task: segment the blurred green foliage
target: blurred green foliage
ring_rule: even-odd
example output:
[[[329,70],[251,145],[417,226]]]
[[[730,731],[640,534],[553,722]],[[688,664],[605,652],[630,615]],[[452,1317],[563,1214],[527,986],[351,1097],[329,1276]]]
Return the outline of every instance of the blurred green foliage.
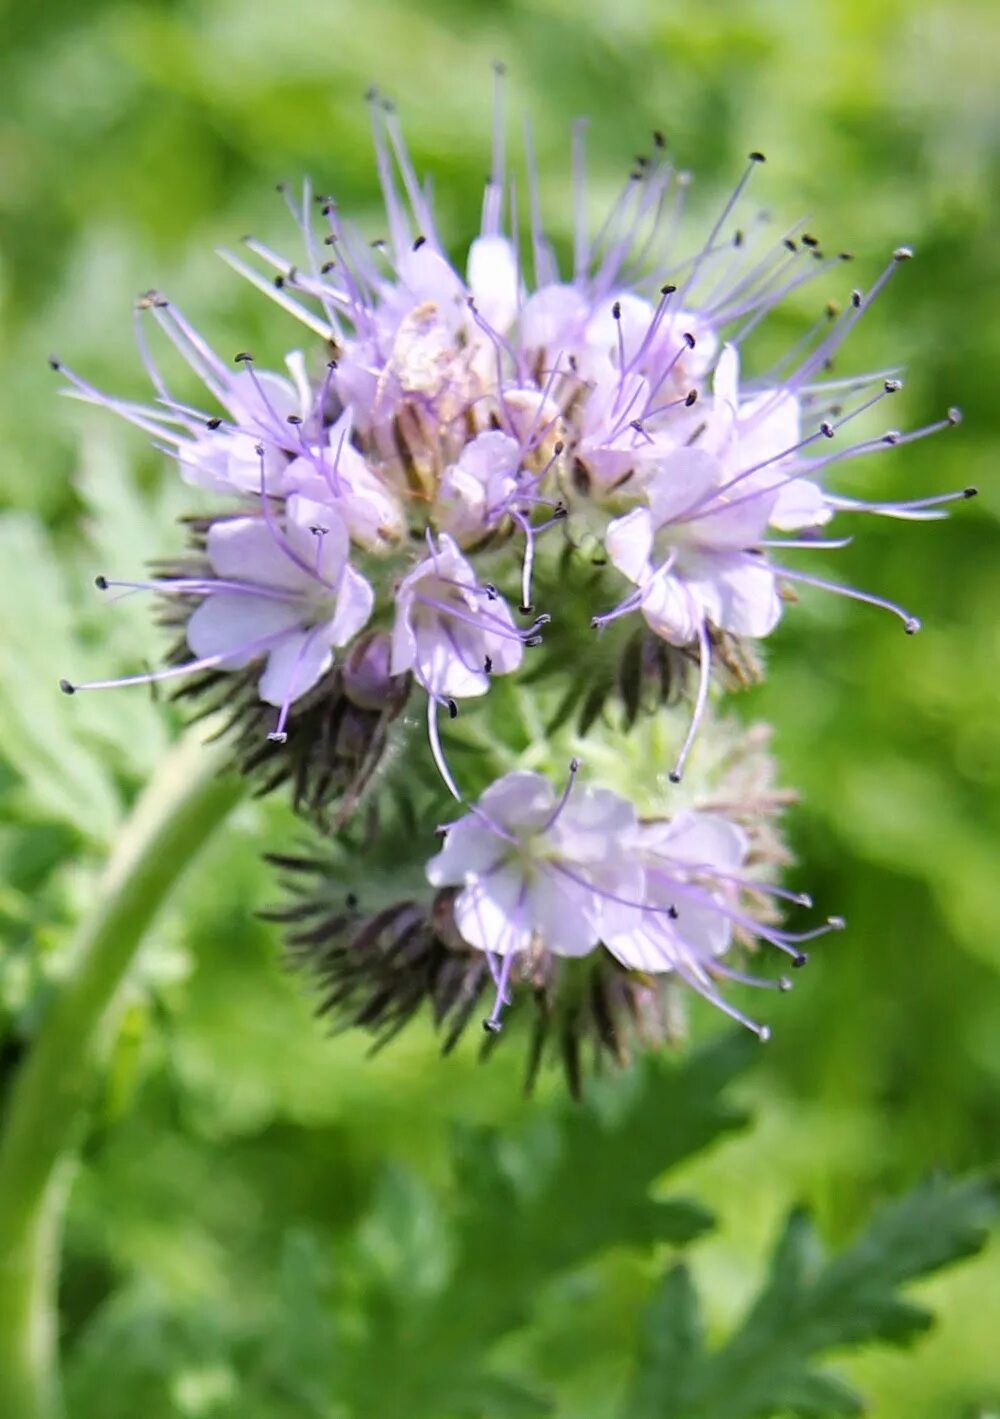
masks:
[[[276,360],[300,332],[222,269],[210,248],[251,229],[287,248],[293,239],[274,182],[306,172],[369,223],[379,221],[362,94],[373,79],[398,101],[418,166],[432,171],[443,227],[458,247],[477,217],[489,130],[489,61],[508,61],[511,114],[531,111],[550,227],[568,231],[568,121],[587,112],[596,212],[653,126],[665,129],[681,162],[697,174],[694,209],[709,212],[753,146],[769,153],[757,194],[781,218],[807,213],[822,236],[854,251],[861,285],[903,239],[918,250],[850,342],[849,368],[906,365],[897,422],[915,425],[961,403],[962,429],[862,465],[851,484],[872,496],[978,484],[983,495],[945,524],[865,524],[836,569],[919,610],[926,629],[914,640],[867,608],[807,596],[771,641],[769,679],[741,708],[773,720],[785,779],[804,795],[790,822],[803,884],[851,927],[818,952],[736,1095],[758,1115],[757,1128],[678,1168],[683,1191],[718,1210],[722,1225],[690,1250],[703,1316],[696,1322],[687,1271],[652,1285],[701,1213],[675,1213],[674,1231],[621,1215],[576,1248],[563,1223],[589,1215],[578,1191],[602,1178],[632,1198],[711,1127],[713,1079],[689,1070],[690,1098],[651,1066],[597,1096],[598,1115],[646,1098],[646,1125],[622,1151],[553,1098],[520,1099],[516,1060],[437,1059],[429,1032],[413,1032],[372,1062],[357,1039],[326,1040],[302,984],[280,969],[273,932],[251,916],[273,889],[257,855],[300,834],[279,804],[241,809],[155,933],[135,975],[73,1198],[62,1296],[71,1416],[202,1416],[534,1414],[544,1392],[572,1416],[683,1414],[680,1396],[646,1386],[631,1357],[701,1394],[694,1331],[735,1346],[764,1252],[790,1207],[805,1199],[831,1243],[847,1243],[879,1202],[937,1167],[958,1171],[995,1163],[1000,1132],[1000,704],[995,452],[1000,431],[999,15],[989,2],[725,0],[697,7],[670,0],[422,0],[142,3],[50,3],[18,7],[0,61],[1,496],[0,826],[3,1058],[11,1068],[62,970],[67,929],[84,909],[107,844],[175,722],[138,691],[66,702],[54,693],[58,674],[141,664],[158,646],[140,604],[91,605],[88,583],[96,569],[128,575],[178,543],[173,518],[186,504],[158,456],[92,411],[57,400],[44,360],[53,347],[102,384],[139,396],[144,384],[130,341],[130,301],[153,283],[174,295],[219,345]],[[990,1253],[920,1291],[943,1321],[914,1356],[861,1351],[842,1367],[885,1419],[987,1415],[999,1406],[1000,1273]],[[456,1332],[449,1410],[421,1369],[421,1326],[435,1309]],[[686,1317],[693,1341],[683,1364],[641,1341],[646,1304]],[[789,1351],[789,1392],[766,1403],[832,1405],[842,1389],[805,1373],[810,1337]],[[798,1220],[777,1253],[814,1299],[823,1282]],[[933,1193],[916,1194],[911,1234],[934,1225]],[[394,1356],[417,1367],[404,1397],[392,1389]],[[813,293],[777,335],[787,335],[834,287]],[[907,1273],[874,1276],[875,1291],[934,1265],[918,1256]],[[979,1217],[975,1196],[955,1208],[958,1231]]]

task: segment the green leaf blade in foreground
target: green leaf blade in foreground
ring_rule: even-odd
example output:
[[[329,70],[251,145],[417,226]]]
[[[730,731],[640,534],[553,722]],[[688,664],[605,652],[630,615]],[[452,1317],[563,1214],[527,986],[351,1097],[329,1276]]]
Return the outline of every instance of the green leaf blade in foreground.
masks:
[[[645,1313],[645,1340],[625,1413],[626,1419],[760,1419],[794,1414],[799,1419],[821,1419],[861,1412],[862,1402],[845,1383],[812,1367],[813,1359],[826,1352],[875,1341],[898,1344],[910,1340],[933,1322],[930,1313],[898,1296],[899,1287],[979,1251],[997,1207],[998,1185],[990,1178],[976,1176],[955,1182],[934,1178],[877,1211],[863,1233],[838,1256],[826,1260],[806,1212],[792,1212],[775,1249],[768,1279],[737,1332],[718,1350],[707,1354],[697,1350],[697,1299],[686,1275],[670,1272]]]
[[[406,1276],[385,1274],[385,1248],[380,1248],[377,1304],[369,1307],[364,1337],[344,1342],[351,1359],[341,1371],[339,1392],[354,1414],[391,1413],[403,1400],[410,1419],[437,1419],[454,1409],[454,1394],[491,1394],[491,1403],[477,1413],[528,1412],[524,1406],[540,1402],[530,1391],[501,1403],[497,1397],[508,1385],[491,1360],[491,1347],[528,1323],[553,1280],[615,1246],[646,1248],[652,1243],[683,1244],[713,1225],[713,1215],[693,1201],[650,1197],[650,1188],[670,1169],[746,1123],[746,1117],[726,1096],[727,1087],[757,1052],[757,1042],[738,1035],[720,1040],[674,1064],[659,1057],[644,1058],[618,1088],[580,1105],[567,1102],[514,1137],[487,1130],[457,1130],[454,1141],[454,1215],[450,1266],[435,1290],[416,1295]],[[377,1216],[363,1232],[384,1231]],[[394,1190],[381,1193],[388,1207]]]

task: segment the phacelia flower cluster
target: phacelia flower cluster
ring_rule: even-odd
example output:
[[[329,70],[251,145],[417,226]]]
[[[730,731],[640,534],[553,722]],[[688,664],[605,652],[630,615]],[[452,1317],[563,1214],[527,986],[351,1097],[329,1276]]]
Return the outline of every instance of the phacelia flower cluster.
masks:
[[[117,681],[62,682],[65,691],[167,680],[202,708],[226,706],[242,763],[267,787],[291,779],[296,804],[328,825],[343,825],[395,741],[435,764],[439,783],[463,806],[425,872],[435,894],[403,920],[459,959],[476,956],[496,990],[489,1031],[518,982],[548,978],[551,959],[606,954],[628,980],[667,972],[742,1019],[717,986],[743,974],[721,961],[735,932],[761,937],[795,956],[798,940],[745,908],[746,832],[722,814],[669,809],[641,816],[623,785],[585,780],[555,789],[556,750],[513,769],[490,755],[490,692],[498,678],[517,680],[524,696],[545,679],[571,691],[597,659],[621,659],[638,643],[637,674],[653,686],[642,702],[657,713],[678,684],[652,675],[651,641],[693,670],[668,763],[649,766],[678,784],[709,714],[712,686],[736,666],[754,666],[753,646],[773,633],[794,590],[819,588],[887,609],[913,633],[917,616],[881,595],[835,582],[801,565],[802,553],[844,545],[839,524],[864,512],[905,519],[935,518],[972,488],[897,502],[867,501],[837,492],[840,465],[957,424],[955,409],[930,426],[902,432],[876,423],[901,384],[892,372],[843,377],[830,373],[839,348],[910,250],[898,248],[872,284],[824,314],[771,370],[746,377],[750,336],[789,295],[846,260],[797,226],[773,240],[762,221],[742,222],[745,191],[763,156],[753,152],[734,191],[693,253],[678,236],[688,178],[672,164],[657,133],[596,233],[588,227],[582,127],[573,134],[574,203],[571,268],[562,270],[544,230],[530,145],[522,191],[508,165],[499,75],[493,148],[479,231],[459,264],[452,260],[390,104],[369,99],[386,228],[374,241],[351,225],[332,197],[284,193],[302,240],[294,263],[253,237],[225,260],[299,323],[309,343],[287,355],[284,371],[261,369],[248,351],[224,359],[166,296],[151,290],[136,303],[136,339],[154,393],[149,405],[113,398],[56,360],[76,396],[117,412],[172,457],[181,480],[217,499],[217,511],[192,519],[190,555],[141,581],[98,577],[100,589],[151,590],[177,639],[162,667]],[[450,720],[480,715],[480,761],[466,782],[453,766]],[[165,338],[205,388],[198,405],[178,397],[157,353]],[[356,951],[378,953],[383,927],[363,930]],[[408,734],[414,708],[426,719],[426,749]]]

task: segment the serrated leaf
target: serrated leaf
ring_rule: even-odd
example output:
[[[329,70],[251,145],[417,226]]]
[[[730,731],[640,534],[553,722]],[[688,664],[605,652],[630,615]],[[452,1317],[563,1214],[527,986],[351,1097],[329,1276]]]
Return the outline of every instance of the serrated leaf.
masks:
[[[9,514],[0,521],[0,563],[5,571],[0,583],[0,619],[5,629],[0,651],[0,725],[4,752],[21,782],[32,810],[71,824],[88,838],[109,839],[120,819],[121,801],[106,766],[82,741],[80,719],[73,720],[74,705],[58,692],[58,678],[76,656],[72,602],[67,578],[40,528],[28,516]]]
[[[659,1284],[642,1317],[637,1375],[629,1410],[630,1419],[659,1419],[662,1414],[662,1394],[668,1387],[681,1398],[686,1394],[690,1376],[696,1371],[702,1351],[703,1341],[699,1301],[688,1268],[679,1264],[668,1271]]]
[[[657,1346],[644,1346],[626,1411],[627,1419],[746,1419],[789,1414],[808,1419],[859,1413],[861,1402],[844,1383],[812,1368],[812,1358],[828,1351],[875,1340],[897,1343],[911,1338],[930,1324],[930,1313],[897,1295],[900,1286],[979,1250],[996,1210],[997,1188],[991,1180],[977,1177],[953,1183],[934,1178],[878,1211],[860,1237],[836,1257],[826,1260],[805,1211],[792,1212],[776,1245],[766,1283],[738,1330],[718,1351],[676,1364],[664,1364],[661,1356],[675,1353],[682,1342],[658,1333]],[[665,1316],[683,1334],[694,1301],[690,1296],[664,1313],[663,1291],[653,1299],[645,1330]]]
[[[603,1098],[597,1093],[584,1105],[567,1103],[517,1138],[487,1130],[461,1129],[455,1134],[455,1190],[451,1272],[437,1296],[415,1297],[402,1278],[394,1282],[379,1261],[378,1304],[372,1307],[370,1332],[353,1353],[348,1388],[358,1412],[390,1413],[404,1393],[409,1419],[434,1419],[453,1410],[456,1387],[478,1378],[478,1365],[494,1343],[526,1323],[552,1280],[610,1247],[686,1242],[712,1224],[712,1216],[696,1202],[652,1197],[649,1190],[667,1170],[745,1122],[744,1115],[725,1100],[724,1089],[755,1051],[741,1034],[721,1040],[675,1064],[658,1057],[645,1058]],[[395,1358],[390,1373],[377,1359],[388,1352]]]

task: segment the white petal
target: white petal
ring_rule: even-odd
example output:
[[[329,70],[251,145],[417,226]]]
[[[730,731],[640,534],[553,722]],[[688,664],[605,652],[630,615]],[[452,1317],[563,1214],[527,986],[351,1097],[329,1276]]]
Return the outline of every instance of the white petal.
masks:
[[[525,951],[531,943],[532,926],[526,917],[523,904],[524,880],[519,872],[508,868],[467,886],[457,897],[454,906],[455,923],[461,937],[472,946],[504,956],[514,951]]]
[[[332,663],[333,657],[330,645],[327,626],[320,626],[290,635],[271,651],[267,665],[259,683],[259,693],[262,700],[276,706],[298,699],[316,684]]]
[[[433,886],[460,885],[484,873],[504,857],[508,847],[503,840],[483,822],[470,814],[448,827],[442,850],[428,862],[425,869],[428,880]]]
[[[765,561],[748,562],[718,554],[701,557],[698,575],[688,577],[688,588],[701,606],[707,618],[720,629],[753,637],[764,637],[772,631],[782,615],[775,574]]]
[[[645,825],[640,831],[642,847],[682,864],[697,866],[711,865],[730,872],[742,865],[748,850],[748,839],[743,829],[722,815],[708,812],[684,811],[665,823]]]
[[[712,384],[714,399],[725,403],[735,410],[738,402],[739,370],[739,358],[736,346],[727,342],[722,348],[716,367]]]
[[[206,542],[206,552],[215,574],[220,578],[251,582],[280,589],[299,591],[311,587],[312,579],[289,553],[263,518],[241,517],[214,522],[209,529]]]
[[[770,518],[771,525],[780,531],[794,531],[806,528],[823,526],[831,520],[833,513],[822,490],[806,478],[797,478],[783,485],[779,490],[772,508]]]
[[[344,645],[364,627],[370,617],[374,604],[374,592],[368,581],[349,564],[344,566],[338,587],[335,613],[329,625],[329,642],[335,646]]]
[[[686,645],[697,637],[699,628],[704,618],[697,599],[690,589],[676,575],[656,575],[651,579],[642,604],[642,613],[653,631],[671,644]]]
[[[598,944],[599,936],[594,924],[599,909],[593,892],[569,879],[560,877],[553,867],[536,874],[528,888],[526,906],[531,922],[540,934],[549,950],[560,956],[580,956],[588,954]]]
[[[623,575],[636,584],[640,584],[649,573],[653,541],[653,522],[649,511],[644,508],[636,508],[624,516],[616,519],[609,524],[605,537],[605,548],[612,563]]]
[[[349,550],[349,541],[347,531],[339,512],[328,504],[320,503],[299,495],[293,495],[288,499],[286,518],[286,535],[290,546],[301,562],[310,569],[316,579],[324,581],[331,586],[336,584],[346,563]]]
[[[552,836],[567,856],[582,862],[606,858],[612,850],[620,851],[627,845],[637,826],[636,812],[633,804],[612,790],[587,786],[574,788],[552,831]]]
[[[693,448],[679,450],[667,456],[659,465],[647,484],[647,493],[655,526],[659,528],[679,517],[689,518],[698,510],[710,506],[715,491],[729,479],[718,458],[702,450]]]
[[[508,330],[517,315],[518,301],[518,273],[516,255],[510,242],[502,236],[481,236],[472,242],[468,255],[467,280],[470,291],[479,312],[489,325],[502,334]]]
[[[480,797],[480,806],[491,819],[514,834],[526,834],[537,830],[553,811],[556,800],[552,785],[546,777],[538,773],[525,770],[516,770],[507,773],[490,785]]]
[[[187,623],[185,635],[192,652],[199,659],[226,654],[225,668],[236,669],[267,652],[269,638],[285,633],[295,634],[300,626],[302,609],[299,605],[266,597],[223,592],[207,597],[193,612]]]
[[[588,302],[576,287],[563,284],[554,284],[540,288],[525,302],[518,325],[525,349],[546,351],[553,355],[563,351],[566,358],[581,341],[583,329],[589,313]]]

